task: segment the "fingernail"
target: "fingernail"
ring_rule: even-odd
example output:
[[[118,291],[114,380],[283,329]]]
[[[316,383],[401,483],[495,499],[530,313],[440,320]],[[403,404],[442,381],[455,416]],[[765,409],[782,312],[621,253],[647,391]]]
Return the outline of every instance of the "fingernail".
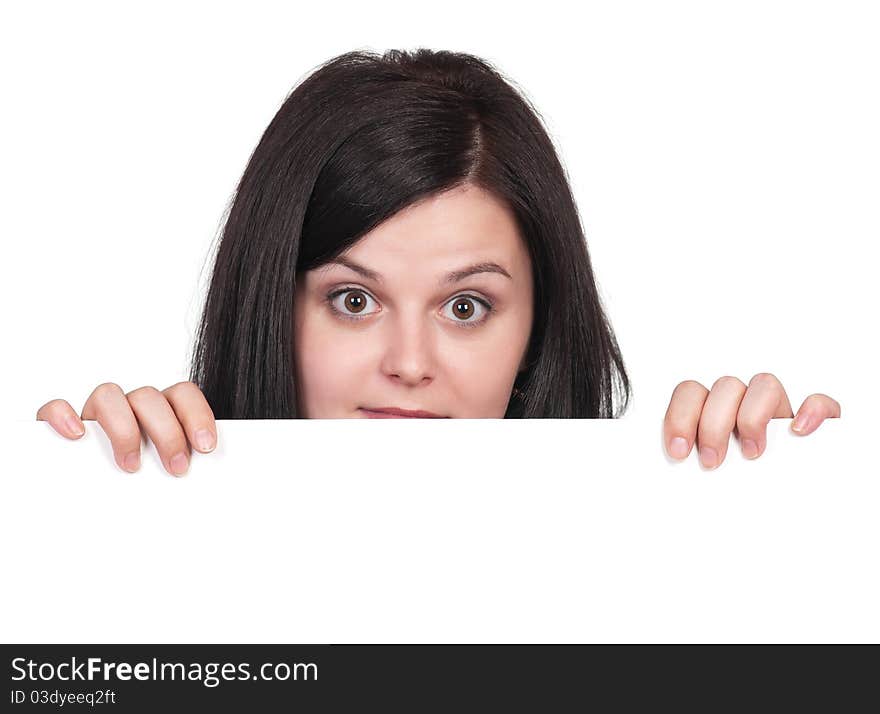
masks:
[[[181,452],[172,457],[170,461],[171,472],[177,475],[181,475],[185,473],[187,469],[188,463],[186,455]]]
[[[801,412],[797,417],[792,424],[792,429],[797,432],[801,432],[806,430],[810,423],[810,417],[809,413],[805,412]]]
[[[679,437],[675,437],[670,441],[669,451],[671,456],[676,459],[682,459],[686,457],[688,452],[688,444],[685,438]]]
[[[704,467],[711,469],[717,467],[718,457],[716,450],[708,446],[700,447],[700,459]]]
[[[742,450],[743,454],[746,458],[751,459],[757,457],[758,453],[758,447],[755,441],[748,439],[744,439],[742,443]]]
[[[125,456],[124,463],[124,469],[129,472],[136,472],[139,466],[140,456],[138,452],[132,452]]]
[[[200,451],[209,452],[215,448],[215,443],[213,435],[208,429],[201,429],[196,432],[195,437],[196,443]]]
[[[65,420],[66,427],[72,434],[76,436],[80,436],[84,434],[84,429],[82,425],[72,416],[68,416]]]

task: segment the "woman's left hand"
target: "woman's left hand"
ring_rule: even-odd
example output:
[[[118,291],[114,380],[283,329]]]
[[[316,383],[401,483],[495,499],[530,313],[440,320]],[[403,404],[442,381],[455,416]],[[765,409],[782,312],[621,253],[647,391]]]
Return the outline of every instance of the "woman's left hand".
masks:
[[[719,378],[710,390],[694,380],[681,381],[674,390],[664,419],[664,441],[667,451],[672,458],[681,460],[688,456],[696,440],[702,465],[711,470],[722,463],[726,455],[731,431],[740,439],[743,455],[750,459],[759,457],[766,447],[766,426],[771,418],[790,418],[794,416],[789,400],[781,383],[772,373],[759,373],[750,380],[748,387],[736,377],[727,376]],[[792,424],[793,431],[800,435],[811,434],[827,418],[840,418],[841,408],[837,401],[824,394],[812,394],[804,400]]]

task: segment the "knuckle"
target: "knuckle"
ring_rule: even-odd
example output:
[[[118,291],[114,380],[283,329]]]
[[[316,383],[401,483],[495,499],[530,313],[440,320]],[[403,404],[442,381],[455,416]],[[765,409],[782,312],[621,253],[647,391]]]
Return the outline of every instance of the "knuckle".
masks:
[[[167,394],[171,393],[173,394],[186,392],[199,391],[197,385],[191,381],[183,381],[174,384],[162,391]]]
[[[776,387],[781,386],[779,379],[771,373],[767,372],[761,372],[753,376],[749,383],[750,386],[755,385],[759,385],[771,387]]]
[[[689,432],[694,432],[696,428],[698,413],[687,406],[680,405],[675,409],[668,409],[664,420],[666,428],[683,435]]]
[[[173,436],[164,439],[160,439],[157,444],[157,448],[160,453],[165,459],[169,459],[175,455],[182,452],[186,454],[188,450],[186,439],[179,436]]]
[[[121,395],[124,396],[124,393],[122,389],[118,384],[110,382],[99,384],[93,391],[92,396],[99,401],[105,401]]]
[[[112,440],[117,447],[121,449],[123,448],[127,450],[132,448],[136,445],[139,445],[141,441],[141,435],[140,431],[132,428],[123,428],[114,434]]]
[[[804,403],[810,410],[815,410],[823,408],[827,403],[827,397],[821,394],[812,394],[805,398]]]
[[[152,398],[161,394],[158,389],[152,386],[143,386],[131,391],[126,395],[129,400],[137,402],[146,398]]]
[[[708,446],[716,450],[720,457],[724,452],[726,450],[729,439],[729,434],[727,437],[721,433],[711,431],[706,433],[701,432],[698,437],[699,447]]]
[[[700,383],[694,380],[689,379],[681,382],[677,385],[673,391],[673,394],[677,394],[689,392],[707,391],[705,387]]]
[[[678,436],[685,438],[689,443],[693,443],[696,435],[696,429],[690,424],[680,421],[679,422],[671,421],[667,424],[667,428],[666,430],[669,436],[673,437]]]
[[[180,406],[184,408],[180,413],[184,416],[195,414],[203,415],[213,421],[214,417],[213,411],[200,387],[192,381],[184,381],[167,388],[162,392],[170,402],[176,402],[175,407]]]
[[[702,444],[707,444],[717,448],[727,445],[730,439],[732,428],[728,428],[724,425],[711,423],[707,425],[702,422],[698,425],[698,441]]]
[[[764,423],[752,416],[745,417],[737,417],[737,427],[740,432],[751,435],[761,432],[764,427]]]
[[[725,387],[738,386],[745,387],[742,381],[737,377],[729,375],[719,377],[713,384],[713,389],[720,387]]]

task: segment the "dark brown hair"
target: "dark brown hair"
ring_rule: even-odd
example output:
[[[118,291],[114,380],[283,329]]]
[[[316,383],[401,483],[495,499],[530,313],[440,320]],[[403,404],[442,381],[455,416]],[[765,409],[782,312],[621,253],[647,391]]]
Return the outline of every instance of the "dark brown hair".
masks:
[[[518,375],[505,418],[605,418],[619,416],[629,403],[630,387],[618,345],[600,303],[587,246],[567,177],[540,119],[526,98],[488,62],[469,54],[421,49],[413,51],[348,52],[321,65],[290,93],[264,133],[244,171],[225,220],[196,341],[190,378],[199,385],[218,419],[297,418],[292,315],[297,275],[335,258],[386,219],[415,202],[466,183],[475,184],[506,202],[515,216],[533,264],[535,306],[526,369]]]

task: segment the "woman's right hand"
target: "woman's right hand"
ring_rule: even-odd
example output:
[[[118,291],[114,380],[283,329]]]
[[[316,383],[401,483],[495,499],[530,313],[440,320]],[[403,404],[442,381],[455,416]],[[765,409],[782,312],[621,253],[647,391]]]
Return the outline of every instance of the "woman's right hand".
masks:
[[[86,431],[81,420],[96,420],[110,439],[117,466],[128,472],[136,472],[140,466],[141,428],[155,445],[167,473],[179,476],[187,471],[191,454],[190,445],[203,454],[213,451],[217,443],[217,431],[213,413],[203,394],[196,384],[188,381],[178,383],[162,391],[150,386],[145,386],[126,393],[115,383],[104,383],[95,388],[83,407],[81,419],[67,401],[58,399],[47,402],[37,412],[37,420],[47,421],[61,435],[72,440],[80,438]]]

